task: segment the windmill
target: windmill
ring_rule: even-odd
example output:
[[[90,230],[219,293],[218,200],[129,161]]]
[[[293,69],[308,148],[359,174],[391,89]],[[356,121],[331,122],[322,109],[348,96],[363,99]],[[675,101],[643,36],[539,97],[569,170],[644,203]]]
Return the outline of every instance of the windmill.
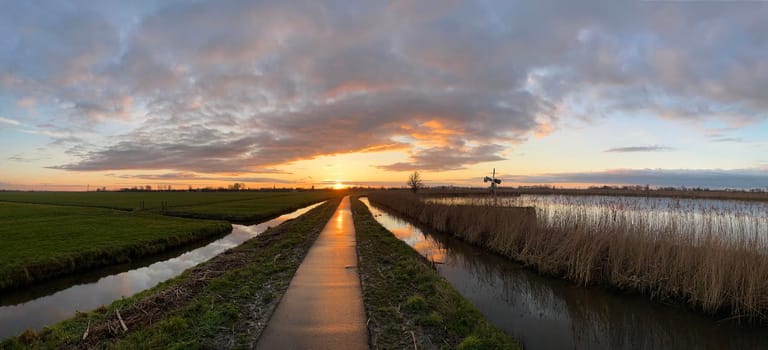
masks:
[[[490,188],[491,191],[494,196],[496,196],[496,189],[499,184],[501,184],[501,180],[496,178],[495,175],[495,168],[493,168],[493,172],[492,177],[485,176],[483,182],[484,180],[484,183],[490,182],[491,183]]]

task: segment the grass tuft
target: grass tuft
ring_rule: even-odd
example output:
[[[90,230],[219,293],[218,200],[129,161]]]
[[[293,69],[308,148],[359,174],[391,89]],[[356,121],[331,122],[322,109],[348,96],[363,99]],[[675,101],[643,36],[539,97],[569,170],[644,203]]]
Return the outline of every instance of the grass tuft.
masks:
[[[423,297],[419,296],[420,295],[416,295],[408,298],[405,303],[405,307],[406,309],[415,313],[420,313],[427,310],[427,304]]]

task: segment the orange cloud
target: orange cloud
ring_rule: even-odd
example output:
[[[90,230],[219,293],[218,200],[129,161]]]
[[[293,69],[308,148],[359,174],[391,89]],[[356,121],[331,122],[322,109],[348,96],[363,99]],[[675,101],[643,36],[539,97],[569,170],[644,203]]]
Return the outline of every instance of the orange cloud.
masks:
[[[338,154],[359,153],[368,153],[388,151],[401,150],[410,148],[410,145],[401,143],[390,143],[388,144],[384,144],[371,146],[357,151],[340,153]]]
[[[425,146],[433,147],[450,145],[455,138],[462,135],[463,131],[449,128],[442,122],[436,119],[432,119],[425,122],[420,123],[415,126],[406,124],[399,127],[408,134],[408,136],[416,140]]]
[[[536,138],[542,138],[550,134],[555,131],[555,128],[553,124],[548,122],[542,122],[544,123],[540,123],[536,130],[534,134]]]
[[[354,81],[350,82],[346,82],[330,89],[323,94],[322,97],[327,100],[334,100],[343,97],[347,95],[369,93],[374,93],[388,89],[391,86],[385,85],[377,85],[367,84],[364,82],[357,82]]]

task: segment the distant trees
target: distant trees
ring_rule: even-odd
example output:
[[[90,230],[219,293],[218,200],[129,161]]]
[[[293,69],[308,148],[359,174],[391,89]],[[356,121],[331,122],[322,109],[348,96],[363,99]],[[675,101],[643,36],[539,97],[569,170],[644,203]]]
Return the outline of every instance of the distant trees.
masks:
[[[407,184],[410,189],[415,193],[420,189],[423,187],[423,181],[418,171],[414,171],[413,173],[409,175],[409,178]]]
[[[149,192],[170,191],[174,191],[172,185],[158,185],[154,187],[150,185],[139,185],[141,186],[136,186],[121,188],[117,191],[124,192]]]

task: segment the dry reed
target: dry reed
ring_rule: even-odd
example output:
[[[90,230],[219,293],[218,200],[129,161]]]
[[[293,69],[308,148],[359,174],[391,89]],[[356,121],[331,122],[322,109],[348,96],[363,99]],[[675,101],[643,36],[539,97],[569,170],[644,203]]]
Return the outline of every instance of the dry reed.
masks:
[[[619,200],[595,203],[591,206],[580,206],[567,202],[534,208],[499,207],[497,202],[463,200],[474,205],[443,204],[423,201],[408,192],[371,193],[370,200],[431,227],[522,262],[544,273],[565,278],[582,285],[603,284],[630,291],[648,294],[655,299],[672,299],[684,302],[707,313],[729,313],[733,316],[753,320],[768,321],[768,238],[766,213],[749,215],[720,208],[707,208],[695,210],[677,202],[663,204],[675,208],[671,210],[641,210]],[[661,202],[650,202],[651,208]]]

